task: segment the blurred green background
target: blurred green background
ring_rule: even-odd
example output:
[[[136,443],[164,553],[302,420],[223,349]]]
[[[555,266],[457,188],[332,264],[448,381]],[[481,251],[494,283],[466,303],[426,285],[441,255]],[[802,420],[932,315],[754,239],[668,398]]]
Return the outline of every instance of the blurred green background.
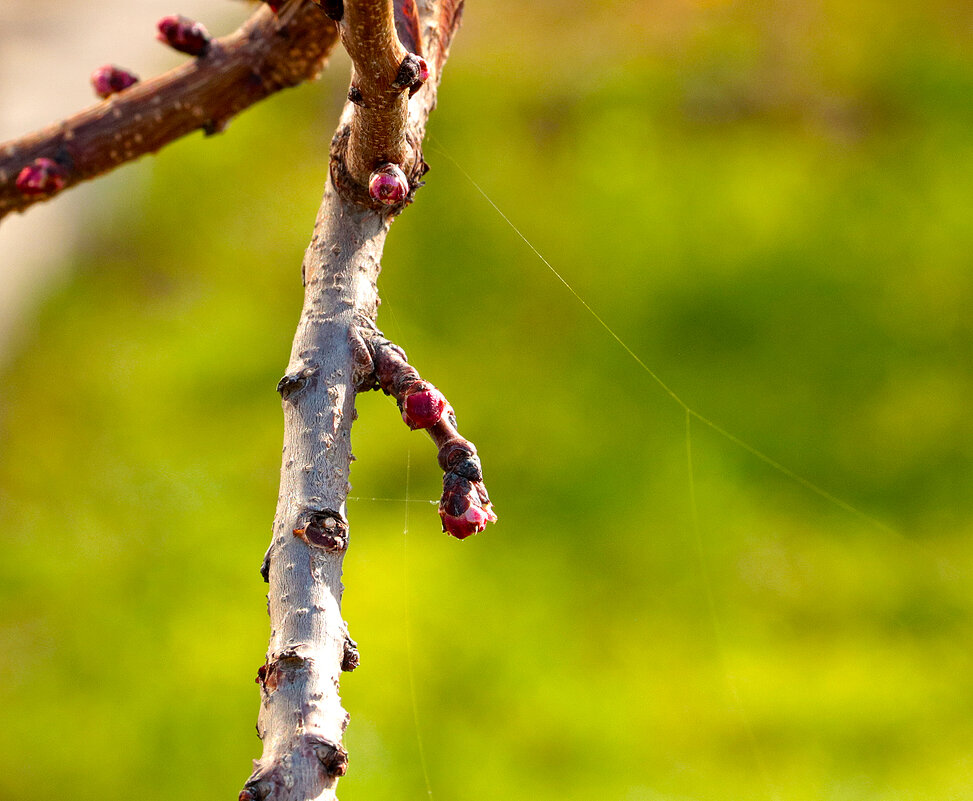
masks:
[[[462,544],[440,533],[434,506],[401,503],[438,498],[440,478],[430,441],[406,430],[385,397],[360,398],[352,495],[350,509],[353,542],[345,562],[345,616],[362,652],[362,667],[342,681],[352,767],[338,789],[343,801],[403,801],[432,800],[973,799],[973,615],[969,539],[973,529],[973,49],[973,9],[967,1],[648,2],[470,2],[431,124],[428,185],[393,227],[386,252],[380,325],[457,407],[462,432],[479,446],[500,524]],[[326,173],[327,146],[347,82],[347,63],[338,57],[321,82],[283,94],[237,119],[223,137],[193,137],[98,184],[88,218],[90,234],[3,375],[0,426],[0,797],[15,799],[234,799],[258,754],[256,673],[269,635],[259,568],[275,508],[282,424],[277,393],[301,302],[300,268]],[[470,174],[598,314],[693,408],[797,473],[895,530],[889,531],[822,498],[696,421],[691,432],[698,527],[694,527],[684,413],[603,329],[499,217],[443,152]]]

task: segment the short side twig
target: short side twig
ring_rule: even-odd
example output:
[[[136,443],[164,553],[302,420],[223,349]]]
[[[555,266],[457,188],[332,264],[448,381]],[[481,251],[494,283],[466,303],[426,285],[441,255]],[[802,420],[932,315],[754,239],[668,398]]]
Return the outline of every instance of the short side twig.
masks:
[[[422,378],[408,362],[405,352],[366,324],[356,332],[353,348],[356,356],[356,376],[357,392],[377,388],[396,399],[404,421],[411,429],[425,429],[438,448],[438,462],[444,472],[443,489],[439,510],[444,532],[461,539],[484,530],[487,524],[498,520],[483,481],[482,469],[475,446],[459,434],[454,410],[440,391]]]
[[[21,211],[80,182],[99,176],[198,129],[210,134],[221,131],[236,114],[269,95],[317,76],[338,39],[336,27],[320,8],[306,0],[299,0],[300,6],[285,20],[278,20],[269,7],[263,5],[233,34],[208,42],[195,59],[156,78],[124,86],[97,105],[27,136],[0,144],[0,218],[12,211]],[[96,77],[96,92],[111,81],[111,74]],[[176,47],[181,41],[170,37],[169,43]]]

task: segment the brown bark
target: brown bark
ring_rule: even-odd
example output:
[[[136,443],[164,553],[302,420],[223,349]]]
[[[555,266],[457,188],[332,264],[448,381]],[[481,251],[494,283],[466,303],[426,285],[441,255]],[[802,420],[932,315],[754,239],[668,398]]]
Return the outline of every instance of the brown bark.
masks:
[[[271,544],[263,567],[269,586],[271,635],[266,662],[259,673],[262,701],[257,727],[265,748],[241,794],[241,800],[303,801],[334,798],[336,782],[346,769],[348,757],[340,741],[349,719],[337,695],[340,673],[357,665],[358,655],[340,613],[342,560],[349,540],[346,508],[356,385],[372,384],[361,373],[362,329],[371,329],[379,304],[376,284],[384,242],[392,220],[403,206],[383,207],[370,203],[365,182],[377,159],[393,160],[396,154],[368,133],[372,119],[400,118],[385,131],[385,140],[410,143],[417,160],[407,172],[414,175],[428,115],[434,106],[439,75],[460,16],[457,4],[440,0],[425,0],[417,5],[418,24],[431,75],[410,101],[408,86],[398,90],[398,100],[387,97],[406,51],[394,37],[392,3],[361,0],[346,3],[340,29],[354,63],[352,101],[345,106],[332,148],[331,173],[303,265],[305,299],[286,374],[279,385],[286,420],[280,491]]]
[[[154,152],[173,141],[198,129],[210,135],[223,130],[233,116],[272,93],[317,77],[338,37],[335,23],[309,0],[299,0],[299,6],[282,22],[263,4],[237,32],[212,41],[205,54],[160,76],[135,85],[75,115],[24,137],[0,144],[0,219],[11,211],[20,211],[84,180],[94,178],[143,155]],[[22,192],[15,184],[19,173],[38,159],[50,159],[59,167],[61,179],[51,191],[34,194]]]

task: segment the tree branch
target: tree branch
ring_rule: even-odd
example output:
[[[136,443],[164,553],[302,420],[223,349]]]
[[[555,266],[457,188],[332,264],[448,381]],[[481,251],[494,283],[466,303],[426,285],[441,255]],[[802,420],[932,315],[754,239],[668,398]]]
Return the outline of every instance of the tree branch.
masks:
[[[268,95],[317,77],[338,37],[335,23],[308,0],[297,0],[299,6],[281,22],[268,7],[262,5],[235,33],[210,42],[203,55],[156,78],[136,84],[75,115],[24,137],[0,145],[0,219],[11,211],[21,211],[80,182],[98,176],[163,146],[199,128],[208,135],[222,131],[232,117]]]
[[[378,336],[373,326],[379,303],[376,285],[384,242],[392,221],[411,199],[425,166],[419,149],[451,38],[459,22],[461,4],[446,0],[424,0],[417,5],[396,0],[408,28],[421,33],[429,79],[393,87],[408,53],[394,35],[393,6],[388,0],[350,0],[343,10],[328,2],[329,13],[341,19],[341,36],[354,61],[352,89],[332,144],[330,176],[303,264],[305,299],[286,374],[279,384],[285,420],[280,493],[271,543],[261,571],[267,579],[271,633],[266,662],[258,674],[263,696],[257,726],[265,748],[240,796],[241,801],[303,801],[334,798],[336,782],[347,769],[347,754],[340,742],[348,720],[337,691],[341,673],[358,665],[358,653],[341,616],[341,569],[350,534],[345,514],[351,453],[350,436],[356,392],[378,384],[398,395],[409,412],[408,395],[431,388],[419,379],[399,350]],[[455,433],[454,420],[441,410],[430,430],[448,460],[444,470],[480,474],[473,447]],[[392,167],[408,178],[407,194],[389,196],[373,190],[375,174]],[[466,479],[480,506],[489,512],[489,501]],[[444,487],[444,497],[462,491]]]

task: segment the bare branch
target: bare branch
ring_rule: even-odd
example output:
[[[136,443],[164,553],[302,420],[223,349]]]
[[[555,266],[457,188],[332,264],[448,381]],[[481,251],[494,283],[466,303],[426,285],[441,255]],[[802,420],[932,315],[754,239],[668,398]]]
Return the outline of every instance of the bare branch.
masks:
[[[383,247],[391,222],[414,192],[423,166],[418,150],[435,99],[440,70],[459,19],[459,7],[450,0],[426,0],[418,5],[415,30],[423,32],[422,48],[435,70],[409,101],[409,85],[393,93],[389,88],[405,58],[402,44],[390,41],[392,3],[370,0],[346,2],[341,31],[355,63],[352,91],[332,143],[330,175],[304,262],[305,299],[286,374],[279,384],[286,420],[280,491],[272,539],[261,571],[269,582],[270,645],[260,676],[263,697],[257,726],[265,748],[240,796],[241,801],[300,801],[333,799],[338,778],[346,772],[349,757],[340,743],[348,720],[337,692],[341,671],[356,667],[360,658],[340,613],[342,558],[350,540],[346,511],[356,390],[364,387],[361,330],[373,329],[379,301],[376,287]],[[371,171],[392,154],[381,142],[408,142],[416,159],[409,169],[409,196],[390,205],[374,198],[366,188]],[[353,40],[360,35],[384,49],[382,72],[362,81],[365,48]],[[353,126],[370,119],[387,121],[389,130],[352,138]],[[448,456],[459,435],[445,424],[432,432],[443,437],[441,452]],[[343,16],[339,4],[328,2],[329,14]],[[347,168],[345,158],[365,167]],[[465,462],[459,448],[455,462]]]
[[[317,77],[337,39],[336,25],[316,6],[306,0],[298,0],[301,6],[281,22],[264,4],[235,33],[211,41],[201,56],[158,77],[131,86],[88,109],[34,133],[0,145],[0,218],[12,211],[20,211],[82,181],[99,176],[127,162],[156,151],[171,142],[198,129],[210,135],[222,131],[232,117],[268,95]]]
[[[356,95],[356,104],[352,118],[347,159],[348,170],[355,181],[364,185],[375,168],[384,163],[399,165],[406,174],[411,172],[417,155],[406,139],[408,91],[418,78],[418,74],[403,76],[413,80],[399,80],[401,69],[414,61],[419,64],[416,56],[406,62],[407,52],[396,35],[393,0],[368,0],[364,2],[348,2],[340,27],[342,41],[353,62],[352,94]]]

